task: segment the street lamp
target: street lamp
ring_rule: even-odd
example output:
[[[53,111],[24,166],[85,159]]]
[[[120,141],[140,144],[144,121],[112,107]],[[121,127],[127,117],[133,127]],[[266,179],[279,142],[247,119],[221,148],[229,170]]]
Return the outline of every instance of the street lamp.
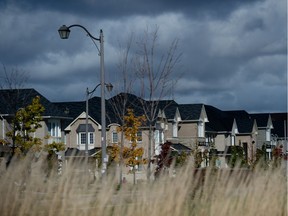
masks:
[[[100,86],[101,84],[101,126],[102,124],[101,131],[101,139],[102,159],[102,173],[103,175],[106,171],[107,158],[106,151],[106,121],[105,117],[106,113],[105,106],[105,84],[104,63],[104,40],[102,28],[100,31],[100,37],[98,38],[94,37],[86,28],[81,25],[75,24],[74,24],[67,27],[66,25],[62,25],[58,30],[59,36],[60,34],[61,39],[68,39],[70,32],[70,28],[75,27],[79,27],[83,29],[92,40],[94,40],[99,41],[100,45],[99,56],[100,54],[100,65],[101,81]]]
[[[97,85],[96,85],[94,89],[91,91],[89,91],[88,87],[86,90],[86,111],[85,128],[85,134],[86,138],[85,145],[85,164],[88,165],[88,134],[88,127],[89,105],[88,100],[89,102],[89,95],[93,93],[101,84],[101,83]],[[108,92],[111,92],[113,88],[113,85],[110,83],[107,84],[105,83],[106,88]],[[101,133],[103,130],[103,126],[101,129]],[[103,164],[103,159],[102,162]],[[102,154],[103,156],[103,153]],[[104,159],[105,161],[105,158]]]

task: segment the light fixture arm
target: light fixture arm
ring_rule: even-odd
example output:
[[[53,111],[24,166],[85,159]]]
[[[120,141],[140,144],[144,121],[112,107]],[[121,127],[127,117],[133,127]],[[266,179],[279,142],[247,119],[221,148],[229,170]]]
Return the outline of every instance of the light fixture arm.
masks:
[[[101,38],[97,38],[92,35],[84,26],[78,24],[74,24],[67,27],[69,29],[73,27],[79,27],[83,29],[88,35],[89,37],[93,39],[101,42]],[[102,32],[102,29],[99,31]]]
[[[113,85],[110,83],[105,83],[105,86],[109,93],[110,92],[111,92],[113,88]],[[89,90],[87,87],[87,92],[86,92],[88,95],[94,93],[97,88],[102,84],[100,83],[97,85],[96,85],[94,89],[90,91]]]

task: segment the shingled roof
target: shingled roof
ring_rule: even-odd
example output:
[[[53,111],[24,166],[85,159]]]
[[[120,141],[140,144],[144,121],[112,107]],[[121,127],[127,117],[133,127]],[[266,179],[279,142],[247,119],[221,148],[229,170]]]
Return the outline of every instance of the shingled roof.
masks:
[[[223,132],[227,131],[227,132],[231,131],[234,119],[228,114],[221,110],[210,105],[205,105],[205,108],[206,112],[209,122],[206,123],[206,131],[213,132]]]
[[[107,100],[106,107],[106,113],[107,121],[111,123],[121,123],[120,116],[122,115],[123,109],[123,108],[127,109],[125,111],[126,113],[128,108],[129,109],[133,109],[135,115],[138,116],[144,115],[143,105],[145,105],[146,101],[132,94],[128,93],[120,93],[111,98]]]
[[[40,103],[44,106],[45,110],[43,114],[43,117],[49,117],[66,118],[67,116],[64,112],[52,103],[42,95],[34,89],[2,89],[4,90],[0,90],[0,113],[3,114],[10,115],[14,115],[18,109],[25,107],[30,104],[35,97],[38,96],[40,97]]]
[[[286,136],[287,138],[287,128],[288,130],[287,123],[288,125],[287,118],[287,113],[272,113],[271,116],[272,121],[273,125],[272,134],[277,135],[277,137],[282,138]],[[285,135],[285,131],[286,129],[286,133]]]
[[[161,109],[165,114],[167,119],[169,120],[174,119],[176,111],[179,106],[174,100],[160,100],[162,101],[158,101],[158,110]]]
[[[201,112],[202,110],[203,104],[180,104],[179,106],[179,110],[182,121],[196,121],[200,119]]]
[[[285,135],[285,126],[286,128],[286,137],[287,135],[287,113],[254,113],[249,115],[253,118],[256,119],[257,122],[257,126],[260,128],[267,128],[269,123],[269,116],[271,116],[271,119],[273,127],[271,130],[271,132],[272,134],[278,136],[276,137],[283,138]]]
[[[232,111],[223,111],[226,113],[236,120],[236,122],[239,134],[240,133],[251,133],[253,129],[253,124],[254,122],[250,115],[245,111],[243,110],[236,110]]]
[[[271,114],[265,113],[252,113],[254,114],[250,114],[250,115],[252,119],[256,119],[258,128],[266,128],[268,124],[269,116]]]
[[[57,106],[63,111],[61,112],[66,112],[67,115],[72,118],[71,120],[67,121],[64,123],[64,127],[68,126],[68,125],[82,113],[86,111],[86,101],[78,101],[74,102],[61,102],[53,103]],[[99,123],[101,123],[101,98],[99,97],[94,97],[90,99],[89,98],[88,105],[89,109],[88,110],[89,116]]]

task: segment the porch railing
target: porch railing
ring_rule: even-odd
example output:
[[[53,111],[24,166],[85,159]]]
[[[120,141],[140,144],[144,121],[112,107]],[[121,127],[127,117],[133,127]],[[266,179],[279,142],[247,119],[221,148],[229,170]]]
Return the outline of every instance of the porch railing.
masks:
[[[167,141],[169,141],[173,143],[180,143],[192,149],[196,148],[196,145],[198,145],[198,147],[210,147],[212,143],[210,142],[206,142],[206,139],[203,137],[190,137],[186,136],[188,137],[179,137],[167,138]]]

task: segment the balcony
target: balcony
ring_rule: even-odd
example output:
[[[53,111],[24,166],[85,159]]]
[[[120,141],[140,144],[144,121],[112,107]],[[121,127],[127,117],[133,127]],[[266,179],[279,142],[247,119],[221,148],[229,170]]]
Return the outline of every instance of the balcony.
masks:
[[[48,144],[50,144],[54,142],[59,143],[59,142],[63,142],[62,137],[49,137],[48,140]]]
[[[211,143],[206,141],[205,137],[190,137],[186,136],[188,137],[179,137],[167,138],[167,141],[169,141],[173,143],[180,143],[192,149],[195,148],[197,147],[195,146],[202,147],[210,147],[211,145]]]

